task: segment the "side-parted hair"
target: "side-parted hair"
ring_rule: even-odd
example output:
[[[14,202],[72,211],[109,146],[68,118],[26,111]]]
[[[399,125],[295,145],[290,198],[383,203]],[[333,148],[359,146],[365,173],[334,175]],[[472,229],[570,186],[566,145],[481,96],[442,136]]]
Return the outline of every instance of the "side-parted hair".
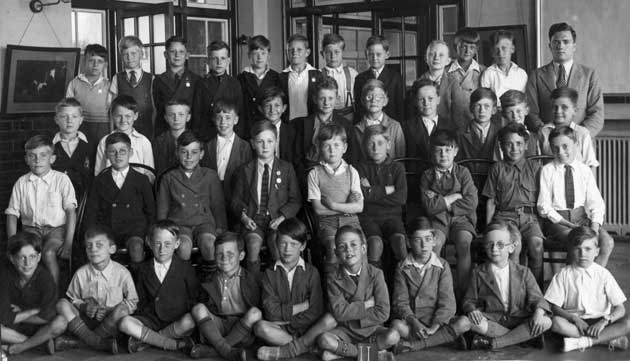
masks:
[[[578,97],[578,93],[575,89],[568,87],[561,87],[553,90],[550,95],[551,100],[555,100],[559,98],[567,98],[570,100],[574,107],[577,107]]]
[[[387,90],[383,82],[377,79],[371,79],[366,82],[361,91],[361,99],[363,99],[367,96],[368,92],[372,91],[377,88],[383,90],[383,91],[387,97],[388,93]]]
[[[84,233],[84,243],[89,239],[93,238],[97,236],[103,236],[109,241],[110,245],[115,245],[115,237],[112,231],[109,227],[99,224],[95,224],[88,227]]]
[[[367,41],[366,42],[366,49],[370,48],[372,46],[380,44],[383,48],[385,51],[389,51],[390,44],[389,43],[388,39],[382,35],[374,35],[370,37],[369,37]]]
[[[387,132],[387,128],[380,124],[377,124],[366,127],[362,140],[362,145],[365,147],[370,138],[374,136],[380,135],[383,136],[389,143],[390,139],[389,135]]]
[[[551,145],[552,140],[554,139],[561,136],[566,136],[571,139],[574,141],[572,142],[577,142],[577,139],[574,130],[568,126],[561,126],[553,129],[550,133],[548,137],[548,140]]]
[[[416,217],[409,222],[407,226],[407,231],[409,235],[411,235],[417,231],[424,230],[428,230],[435,234],[435,229],[430,219],[426,217]]]
[[[598,236],[590,227],[582,226],[572,229],[568,235],[569,244],[572,248],[580,246],[583,242],[587,240],[594,239],[596,246],[599,247]]]
[[[304,44],[306,49],[309,49],[309,42],[307,37],[301,34],[292,34],[288,39],[286,43],[288,45],[296,41],[302,42]]]
[[[415,81],[412,85],[411,92],[412,96],[417,96],[419,90],[424,87],[429,86],[434,87],[439,97],[439,93],[438,84],[430,79],[425,78],[423,79],[419,79]]]
[[[27,152],[43,146],[48,147],[49,147],[52,153],[54,146],[51,138],[45,135],[38,134],[33,136],[26,141],[24,145],[24,150]]]
[[[260,120],[255,122],[252,126],[250,131],[250,135],[252,139],[253,139],[261,133],[265,131],[271,131],[277,139],[277,129],[275,125],[270,121],[265,119],[266,120]]]
[[[514,46],[514,36],[512,32],[505,30],[499,30],[494,32],[491,36],[491,40],[493,45],[496,45],[500,40],[505,39],[510,40],[510,41]]]
[[[177,238],[179,238],[180,233],[180,229],[178,225],[174,222],[170,220],[166,219],[161,219],[163,220],[158,220],[151,224],[147,232],[148,240],[152,241],[156,231],[159,230],[163,230],[167,231]]]
[[[123,143],[131,147],[131,142],[130,137],[126,134],[122,132],[114,132],[112,133],[106,137],[105,142],[105,146],[106,148],[111,145],[118,143]]]
[[[324,75],[315,85],[315,90],[313,93],[313,98],[315,101],[318,97],[321,90],[332,90],[336,92],[338,89],[338,85],[335,79],[330,76],[326,75]]]
[[[118,48],[121,53],[124,50],[133,46],[137,46],[141,49],[143,48],[143,44],[141,40],[136,36],[130,35],[129,35],[122,37],[118,44]]]
[[[366,243],[366,238],[362,230],[358,227],[354,225],[344,225],[338,229],[335,235],[335,243],[338,243],[342,235],[346,234],[347,233],[351,233],[355,234],[360,238],[361,244],[365,245]]]
[[[570,32],[574,42],[576,41],[577,37],[577,36],[576,32],[572,26],[564,22],[560,23],[556,23],[551,25],[549,29],[548,36],[549,40],[557,33],[559,32],[568,31]]]
[[[271,51],[271,43],[269,39],[262,35],[256,35],[252,37],[251,37],[248,42],[248,51],[251,52],[258,49],[264,49],[268,51]]]
[[[112,100],[110,107],[110,115],[112,114],[116,107],[122,107],[130,110],[135,113],[138,113],[139,109],[138,103],[136,101],[132,96],[128,95],[120,95]]]
[[[454,40],[455,44],[457,44],[461,42],[468,43],[478,44],[480,40],[480,37],[478,32],[471,28],[465,27],[457,30]]]
[[[225,231],[217,236],[214,244],[215,250],[219,245],[227,243],[235,242],[237,246],[238,252],[243,252],[245,248],[244,241],[237,233],[229,231]]]
[[[527,99],[525,93],[521,91],[513,89],[510,89],[501,95],[500,100],[502,111],[509,107],[515,106],[524,103],[527,107]]]
[[[304,223],[297,218],[293,217],[285,220],[278,226],[277,231],[278,235],[284,235],[303,244],[306,244],[307,240],[308,231]]]
[[[230,55],[230,50],[229,45],[225,42],[221,40],[215,40],[209,44],[207,48],[207,53],[209,57],[212,51],[217,51],[219,50],[226,49],[228,54],[228,57],[232,55]]]
[[[507,231],[509,235],[509,240],[511,244],[516,244],[521,242],[521,234],[518,228],[514,225],[508,222],[502,221],[494,221],[489,224],[486,228],[484,232],[484,241],[488,234],[493,231]]]
[[[342,44],[341,46],[342,50],[345,49],[345,42],[344,38],[340,35],[335,33],[327,33],[329,34],[325,34],[322,40],[322,49],[323,49],[327,46],[333,44]]]
[[[10,237],[7,242],[8,246],[7,250],[9,255],[14,256],[18,254],[21,249],[27,246],[33,247],[36,252],[41,253],[42,249],[42,240],[40,236],[34,233],[21,231]],[[7,292],[4,289],[3,292]]]
[[[444,146],[448,146],[456,148],[458,147],[456,134],[450,130],[442,129],[437,129],[430,135],[430,142],[431,150],[433,150],[437,147]]]
[[[60,113],[61,109],[69,107],[74,107],[79,108],[79,110],[82,114],[82,108],[81,104],[76,98],[72,97],[68,97],[61,99],[55,106],[55,113]]]
[[[168,51],[173,43],[179,43],[186,47],[187,43],[187,42],[184,38],[180,36],[175,35],[168,38],[165,43],[165,47],[166,51]]]
[[[496,107],[497,102],[497,98],[496,95],[492,89],[483,87],[479,87],[471,93],[470,98],[470,102],[471,112],[472,110],[473,105],[482,99],[490,99]]]
[[[84,51],[84,55],[86,59],[90,57],[91,56],[98,56],[102,58],[107,62],[108,60],[108,51],[106,48],[99,44],[88,44],[85,49]]]
[[[340,137],[345,144],[347,141],[347,134],[344,127],[334,123],[330,123],[323,126],[320,130],[317,136],[317,143],[320,147],[324,142],[334,138],[335,137]]]
[[[262,106],[273,99],[280,98],[283,104],[287,104],[287,97],[283,90],[280,88],[276,86],[270,86],[272,87],[265,88],[259,101],[259,105]]]
[[[525,126],[525,125],[513,122],[511,122],[499,130],[498,134],[498,138],[501,145],[505,144],[509,135],[516,134],[523,138],[524,141],[527,142],[530,136]]]
[[[200,146],[203,151],[203,144],[202,142],[195,132],[191,130],[185,130],[177,139],[177,148],[184,147],[185,147],[193,143],[199,143]]]
[[[167,108],[171,106],[183,106],[187,107],[187,108],[190,113],[190,108],[191,108],[189,104],[185,99],[178,98],[174,98],[172,99],[171,99],[166,103],[165,108]]]
[[[217,115],[218,114],[222,112],[226,113],[230,112],[234,112],[238,117],[237,107],[236,103],[230,99],[220,98],[214,103],[213,110],[213,114]]]

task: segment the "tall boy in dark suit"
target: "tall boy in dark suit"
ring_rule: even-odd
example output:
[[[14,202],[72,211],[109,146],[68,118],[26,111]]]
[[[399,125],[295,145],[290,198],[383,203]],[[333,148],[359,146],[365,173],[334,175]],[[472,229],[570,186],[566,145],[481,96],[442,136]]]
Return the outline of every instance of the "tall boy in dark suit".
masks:
[[[262,92],[260,100],[260,109],[265,119],[269,121],[275,126],[278,133],[276,147],[276,156],[281,159],[293,164],[298,160],[295,152],[296,132],[293,124],[282,120],[283,116],[287,108],[287,98],[285,93],[278,87],[269,87]]]

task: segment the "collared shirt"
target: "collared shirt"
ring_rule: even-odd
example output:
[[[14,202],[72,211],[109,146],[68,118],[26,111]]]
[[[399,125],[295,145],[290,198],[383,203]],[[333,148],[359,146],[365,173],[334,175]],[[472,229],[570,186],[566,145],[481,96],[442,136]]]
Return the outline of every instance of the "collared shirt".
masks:
[[[568,84],[572,68],[574,62],[572,59],[562,64],[557,63],[555,62],[551,62],[553,63],[554,73],[556,77],[556,82],[555,80],[554,84],[557,83],[558,76],[559,72],[559,66],[561,65],[564,67],[565,71],[567,84]]]
[[[129,171],[129,166],[128,166],[121,170],[116,170],[112,168],[111,171],[112,178],[115,183],[119,189],[121,189],[123,185],[127,175]]]
[[[455,72],[459,72],[463,74],[466,74],[472,71],[481,72],[481,70],[478,62],[474,59],[473,59],[467,71],[462,68],[464,67],[461,66],[457,60],[452,62],[448,68],[447,71],[448,73]]]
[[[261,203],[262,181],[263,174],[265,168],[265,164],[267,164],[269,168],[269,182],[267,185],[269,191],[272,184],[279,179],[280,174],[272,174],[274,159],[273,161],[273,157],[269,162],[265,163],[259,159],[257,162],[257,186],[256,191],[257,189],[258,205],[262,204]]]
[[[590,133],[586,128],[571,121],[568,126],[574,130],[576,139],[576,159],[583,162],[590,167],[598,167],[600,164],[597,159],[596,153],[593,144]],[[553,155],[549,141],[549,135],[556,126],[552,123],[546,123],[539,131],[539,137],[541,141],[541,153],[547,155]]]
[[[66,97],[75,97],[80,103],[83,111],[84,121],[90,123],[109,123],[108,105],[107,100],[111,85],[111,81],[101,75],[93,85],[84,74],[80,74],[68,84],[66,92]]]
[[[374,125],[378,125],[382,124],[384,117],[384,112],[381,112],[380,116],[376,119],[373,119],[367,116],[368,115],[364,116],[364,119],[366,123],[366,127],[368,127]]]
[[[219,275],[219,281],[221,292],[220,314],[224,316],[244,314],[247,310],[247,308],[243,299],[240,286],[240,282],[242,270],[239,266],[239,270],[233,275],[229,277],[225,277],[223,274]]]
[[[22,224],[27,226],[38,227],[46,226],[55,227],[60,227],[66,225],[66,210],[72,209],[77,207],[77,201],[74,188],[69,178],[66,174],[52,169],[42,177],[39,177],[30,172],[20,177],[13,186],[12,192],[8,207],[4,213],[8,215],[13,215],[21,219]]]
[[[562,217],[556,210],[567,210],[565,191],[565,165],[554,161],[542,167],[540,181],[540,191],[537,204],[538,209],[541,216],[548,218],[551,222],[556,223],[560,221]],[[605,204],[597,185],[593,174],[590,168],[578,160],[574,160],[570,165],[572,169],[574,184],[574,193],[575,197],[574,204],[574,208],[584,207],[587,215],[591,222],[602,224],[603,222],[605,210]]]
[[[129,135],[131,142],[132,153],[129,160],[130,163],[139,163],[144,164],[154,169],[154,160],[151,142],[143,135],[133,128],[132,131]],[[100,140],[97,148],[97,152],[95,160],[95,175],[97,175],[105,168],[112,165],[106,156],[106,149],[105,142],[107,135]],[[137,169],[139,172],[149,176],[150,180],[153,181],[154,177],[151,173],[142,169]]]
[[[118,94],[118,80],[116,76],[113,76],[109,90],[109,93],[110,99],[108,99],[108,104],[111,104],[111,102]],[[137,83],[139,84],[144,74],[144,72],[141,67],[137,69],[126,69],[124,70],[126,78],[128,79],[130,78],[130,74],[132,70],[134,71],[137,79]]]
[[[507,73],[502,70],[495,64],[492,65],[483,72],[480,79],[481,86],[489,88],[493,90],[498,98],[499,98],[507,91],[512,89],[524,92],[527,82],[528,77],[526,72],[515,63],[513,61]]]
[[[232,133],[232,135],[226,138],[219,135],[217,137],[217,147],[216,151],[217,157],[217,172],[220,180],[223,181],[225,176],[226,169],[227,167],[234,142],[235,137],[235,133]]]
[[[154,259],[153,261],[154,265],[154,270],[157,277],[161,284],[163,282],[172,262],[172,259],[170,259],[164,263],[160,263],[158,262]]]
[[[134,312],[137,306],[138,301],[138,297],[134,283],[130,273],[123,265],[111,260],[103,270],[99,271],[90,264],[86,264],[76,271],[68,288],[66,295],[76,307],[86,302],[90,298],[97,302],[98,305],[107,309],[112,309],[122,302],[129,308],[130,313]]]
[[[2,278],[7,281],[6,285],[9,289],[3,289],[3,298],[8,297],[11,304],[18,306],[22,311],[32,309],[38,309],[41,311],[36,315],[45,320],[50,321],[56,316],[55,305],[58,300],[57,286],[53,280],[51,275],[42,262],[40,262],[29,280],[24,284],[20,284],[20,274],[14,266],[9,260],[0,261],[0,273]]]
[[[288,82],[289,113],[289,119],[293,119],[299,117],[303,117],[308,115],[308,96],[309,74],[309,70],[317,70],[307,63],[303,71],[299,72],[295,71],[291,66],[287,67],[283,72],[289,72]]]
[[[84,133],[78,130],[77,136],[70,139],[63,139],[61,133],[57,132],[53,138],[52,142],[55,144],[61,142],[62,149],[67,153],[69,157],[73,157],[72,156],[78,145],[80,140],[82,140],[88,144],[88,140]]]
[[[420,277],[424,277],[426,270],[433,266],[443,269],[443,266],[440,261],[438,256],[432,251],[429,260],[424,264],[419,263],[411,253],[406,257],[401,265],[402,268],[409,267],[413,267],[417,269],[420,273]]]
[[[474,130],[476,134],[482,141],[482,143],[485,143],[491,123],[490,121],[489,121],[484,124],[478,122],[473,120],[471,124],[472,129]]]
[[[251,66],[248,66],[244,68],[243,71],[246,72],[253,74],[257,77],[258,80],[262,80],[266,76],[270,69],[270,68],[268,65],[266,68],[263,73],[262,73],[259,75],[255,72]]]
[[[363,196],[360,183],[360,178],[357,170],[342,159],[341,163],[337,169],[333,169],[331,166],[324,162],[320,162],[321,167],[316,167],[311,170],[308,175],[308,200],[321,200],[321,191],[319,185],[318,169],[322,169],[329,174],[334,175],[340,175],[346,172],[346,171],[350,166],[351,178],[351,187],[350,191],[357,193],[363,200]]]
[[[482,194],[487,197],[494,199],[498,211],[511,210],[522,207],[536,207],[538,183],[537,174],[540,169],[539,163],[525,160],[527,159],[522,158],[514,164],[504,160],[494,163],[491,167]]]
[[[434,167],[435,172],[436,176],[436,180],[440,181],[439,180],[443,177],[442,176],[449,174],[447,175],[452,175],[452,172],[454,164],[452,164],[447,170],[443,170],[438,168],[439,167]]]
[[[337,83],[338,87],[337,91],[337,95],[335,107],[337,109],[343,108],[347,106],[351,106],[353,104],[352,97],[352,90],[354,86],[354,80],[358,74],[356,70],[348,66],[348,71],[350,75],[350,82],[349,86],[344,69],[344,64],[336,68],[332,68],[325,66],[321,72],[333,78]]]
[[[327,124],[330,124],[333,118],[333,114],[331,113],[325,121],[321,121],[319,113],[314,116],[314,129],[312,141],[312,144],[315,145],[317,144],[317,139],[319,132],[320,128]]]
[[[359,280],[362,269],[362,265],[361,267],[356,273],[352,273],[345,267],[343,267],[344,270],[347,275],[358,285]]]
[[[371,70],[373,73],[376,79],[378,79],[378,78],[382,72],[385,67],[384,65],[383,67],[382,67],[378,69],[371,68]]]
[[[433,131],[433,130],[437,125],[438,120],[438,116],[437,114],[430,118],[422,116],[421,118],[424,125],[429,135],[431,135]]]
[[[493,264],[490,265],[490,267],[497,283],[500,293],[502,300],[503,305],[505,310],[507,311],[509,306],[509,262],[505,267],[501,268]]]
[[[564,310],[577,315],[584,319],[592,319],[601,317],[605,315],[610,314],[612,306],[623,304],[626,300],[626,297],[613,276],[607,269],[593,262],[593,264],[587,268],[583,268],[571,265],[565,267],[558,273],[553,278],[545,294],[545,299],[549,302],[563,308]]]
[[[285,271],[287,278],[289,286],[289,290],[291,290],[295,273],[298,267],[301,267],[303,271],[304,269],[305,271],[305,262],[303,258],[299,256],[298,264],[297,262],[296,266],[289,270],[285,266],[281,261],[281,260],[276,261],[274,265],[274,272],[279,267],[280,267]]]
[[[280,135],[281,127],[282,123],[281,120],[277,120],[275,124],[274,125],[276,128],[277,133],[276,136],[276,142],[275,153],[276,157],[280,157]]]

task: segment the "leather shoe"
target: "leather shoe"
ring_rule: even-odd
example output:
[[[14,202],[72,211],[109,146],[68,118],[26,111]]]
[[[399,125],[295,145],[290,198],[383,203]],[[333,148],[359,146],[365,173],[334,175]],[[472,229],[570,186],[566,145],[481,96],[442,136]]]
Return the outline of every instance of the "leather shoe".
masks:
[[[465,335],[461,334],[454,342],[454,344],[455,348],[461,351],[467,351],[468,349],[468,343]]]
[[[68,336],[64,335],[61,335],[54,339],[54,349],[59,352],[66,351],[66,350],[75,349],[80,347],[80,343],[79,340],[73,337]]]
[[[246,361],[246,350],[242,348],[235,348],[230,352],[228,360],[231,361]]]
[[[492,343],[490,338],[478,334],[473,337],[473,339],[471,345],[471,350],[491,350],[492,348]]]
[[[128,340],[128,352],[130,353],[134,353],[142,351],[148,348],[150,346],[140,340],[130,336]]]
[[[196,344],[191,347],[191,348],[189,356],[194,359],[206,358],[215,357],[219,357],[219,355],[217,351],[212,347],[204,344]]]

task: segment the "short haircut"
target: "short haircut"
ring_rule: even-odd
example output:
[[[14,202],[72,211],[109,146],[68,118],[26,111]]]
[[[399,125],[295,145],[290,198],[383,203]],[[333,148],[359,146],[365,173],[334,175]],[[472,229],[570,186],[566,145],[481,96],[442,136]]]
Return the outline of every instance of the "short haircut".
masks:
[[[248,42],[248,51],[251,52],[255,50],[262,49],[264,49],[268,51],[271,51],[271,43],[269,39],[262,35],[257,35],[252,37],[251,37]]]
[[[587,240],[594,239],[596,247],[599,247],[598,235],[589,227],[583,226],[578,227],[574,228],[569,232],[568,237],[569,244],[571,248],[580,246],[583,242]]]
[[[499,130],[498,134],[498,138],[501,145],[503,145],[507,140],[508,136],[512,134],[516,134],[523,138],[526,143],[529,139],[529,133],[526,128],[525,125],[513,122],[511,122]]]
[[[457,30],[454,40],[455,44],[457,44],[461,42],[469,43],[478,44],[480,40],[480,36],[478,32],[471,28],[465,27]]]
[[[133,46],[137,46],[141,49],[143,48],[143,44],[141,40],[136,36],[130,35],[129,35],[122,37],[118,44],[118,48],[120,52]]]
[[[262,95],[259,101],[259,105],[262,106],[268,102],[274,100],[272,99],[280,98],[283,104],[287,104],[287,97],[283,90],[280,88],[276,86],[270,86],[272,87],[268,87],[263,90]]]
[[[229,231],[224,232],[219,234],[216,238],[214,244],[215,249],[220,245],[232,242],[236,243],[238,251],[243,252],[245,248],[244,240],[237,233]]]
[[[299,242],[302,244],[306,244],[308,237],[308,232],[307,228],[304,223],[297,218],[293,217],[294,218],[288,218],[278,225],[277,230],[278,235],[284,235],[290,237],[290,238]]]
[[[430,219],[426,217],[416,217],[409,222],[407,226],[408,234],[412,234],[416,232],[417,231],[424,230],[428,230],[432,232],[432,233],[436,233],[432,223]]]
[[[250,135],[252,139],[253,139],[261,133],[265,131],[271,131],[277,139],[277,129],[275,125],[270,121],[265,119],[266,120],[261,120],[257,121],[251,126]]]
[[[173,43],[179,43],[186,47],[187,43],[187,42],[184,38],[180,36],[175,35],[168,38],[165,43],[165,47],[166,51],[168,51]]]
[[[335,137],[340,137],[345,144],[347,141],[347,134],[345,128],[337,124],[333,123],[330,123],[323,126],[320,130],[317,136],[317,143],[320,147],[324,142],[334,138]]]
[[[213,114],[218,114],[222,112],[226,113],[230,112],[234,112],[237,116],[238,115],[236,103],[232,100],[224,98],[220,98],[214,103],[213,108]]]
[[[184,147],[185,147],[193,143],[199,143],[200,146],[203,151],[203,144],[202,142],[195,132],[191,130],[185,130],[177,139],[176,144],[177,142],[177,148]]]
[[[68,97],[61,99],[55,106],[55,113],[60,113],[61,109],[69,107],[74,107],[79,108],[79,110],[82,114],[82,108],[81,104],[76,98],[72,97]]]
[[[554,35],[559,32],[568,31],[570,32],[574,42],[576,41],[577,37],[577,36],[576,32],[572,26],[564,22],[560,23],[556,23],[550,26],[548,34],[549,40],[551,40]]]
[[[427,78],[422,78],[424,79],[419,79],[414,81],[412,85],[411,92],[412,96],[415,97],[417,96],[419,90],[424,87],[429,86],[435,88],[437,94],[439,92],[438,85],[437,83]]]
[[[501,95],[500,100],[501,106],[504,111],[507,107],[512,107],[521,104],[527,105],[527,101],[526,94],[520,90],[510,89]]]
[[[437,147],[442,146],[448,146],[457,148],[458,147],[456,134],[450,130],[442,129],[436,129],[430,137],[430,142],[431,150],[433,150]]]
[[[500,230],[507,231],[509,235],[510,231],[510,228],[509,230],[508,222],[500,221],[493,221],[493,222],[487,225],[484,232],[484,236],[486,236],[491,232]],[[510,234],[510,242],[512,242],[512,238]]]
[[[369,79],[365,84],[361,90],[361,98],[362,100],[366,97],[368,92],[372,91],[377,88],[383,90],[383,91],[387,96],[387,90],[383,82],[377,79]]]
[[[42,241],[41,237],[37,234],[25,231],[21,231],[10,237],[7,242],[8,246],[7,250],[9,255],[14,256],[19,253],[21,249],[27,246],[32,246],[36,252],[41,253],[42,249]]]
[[[113,113],[116,107],[122,107],[130,110],[135,113],[138,113],[139,107],[137,102],[132,96],[128,95],[120,95],[112,100],[110,107],[110,114],[114,114]]]
[[[337,230],[335,236],[335,243],[339,242],[341,236],[347,233],[351,233],[355,234],[360,238],[361,242],[361,244],[365,245],[366,243],[366,238],[361,228],[355,225],[344,225]]]
[[[106,148],[111,145],[118,143],[123,143],[131,147],[131,142],[130,137],[126,134],[122,132],[113,132],[106,137],[105,142],[105,146]]]
[[[155,232],[158,230],[163,230],[167,231],[177,238],[179,238],[180,233],[180,229],[178,225],[174,221],[166,219],[156,221],[150,225],[147,232],[148,240],[151,241],[153,240]]]
[[[427,57],[431,49],[439,45],[442,45],[446,47],[447,51],[448,52],[450,56],[450,48],[446,42],[438,39],[439,40],[433,40],[427,47],[425,53],[425,58]]]
[[[89,226],[84,233],[84,243],[89,239],[96,237],[101,235],[108,239],[111,245],[115,245],[115,237],[110,227],[100,224],[95,224]]]
[[[491,36],[491,40],[493,45],[496,45],[500,40],[504,39],[508,39],[514,46],[514,36],[512,32],[505,30],[499,30],[494,32]]]
[[[212,51],[216,51],[220,50],[225,49],[227,50],[228,58],[230,55],[230,50],[229,45],[225,42],[221,40],[215,40],[210,43],[207,48],[207,53],[209,57]]]
[[[577,107],[578,97],[578,93],[575,89],[568,87],[561,87],[555,89],[551,92],[550,97],[552,101],[561,98],[567,98],[570,100],[574,107]]]
[[[51,148],[50,149],[52,153],[54,146],[52,140],[49,136],[39,134],[33,136],[26,141],[24,145],[24,150],[27,152],[43,146]]]
[[[326,75],[323,75],[323,76],[320,80],[316,82],[315,86],[315,90],[313,93],[313,99],[317,99],[321,90],[332,90],[336,92],[338,89],[338,85],[335,79],[330,76]]]
[[[322,49],[323,49],[327,46],[333,44],[341,44],[342,49],[345,49],[345,42],[344,38],[340,35],[335,33],[327,33],[329,34],[325,34],[322,40]]]
[[[492,101],[495,106],[496,106],[497,102],[497,98],[495,93],[492,89],[483,87],[479,87],[471,93],[470,98],[470,106],[472,110],[472,106],[478,102],[483,99],[488,99]]]
[[[108,51],[106,48],[99,44],[88,44],[85,49],[84,52],[85,59],[86,59],[92,56],[98,56],[102,58],[107,62],[108,56]]]
[[[389,43],[388,39],[382,35],[371,35],[366,42],[366,49],[370,48],[372,46],[380,44],[383,48],[385,51],[389,51],[390,44]]]
[[[190,112],[191,107],[187,100],[180,98],[173,98],[168,101],[165,106],[165,109],[171,106],[183,106],[187,107],[188,111]]]
[[[302,42],[307,50],[309,47],[309,42],[307,37],[301,34],[293,34],[288,38],[287,42],[287,46],[288,45],[296,41]]]
[[[365,131],[362,139],[362,143],[363,147],[366,147],[367,143],[371,137],[379,135],[383,136],[387,141],[391,141],[388,133],[387,132],[387,128],[380,124],[374,124],[376,125],[372,125],[365,128]]]
[[[558,127],[555,127],[550,133],[548,137],[548,140],[550,144],[552,143],[553,139],[554,139],[561,136],[566,136],[571,139],[572,139],[574,143],[577,142],[577,138],[573,129],[568,126],[562,126]]]

